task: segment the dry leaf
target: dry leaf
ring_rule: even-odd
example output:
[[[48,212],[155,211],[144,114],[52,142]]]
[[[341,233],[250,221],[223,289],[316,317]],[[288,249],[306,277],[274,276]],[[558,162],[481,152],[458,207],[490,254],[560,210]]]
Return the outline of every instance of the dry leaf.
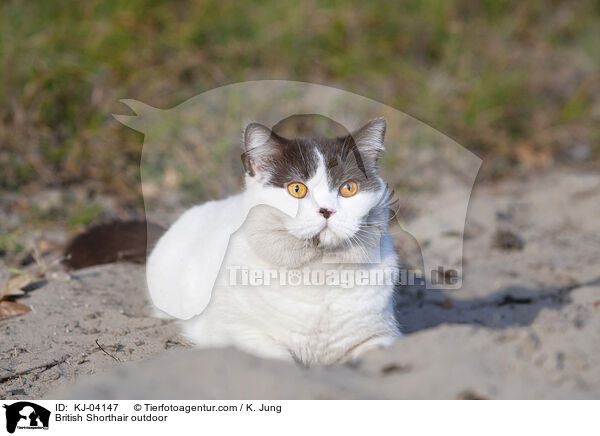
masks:
[[[21,274],[23,275],[18,275],[10,279],[0,287],[0,300],[1,300],[9,296],[22,295],[24,291],[20,290],[25,287],[31,283],[35,278],[30,274]]]
[[[43,255],[53,251],[61,251],[64,247],[63,245],[50,240],[44,239],[39,239],[37,242],[37,248],[39,252]]]
[[[442,301],[437,303],[436,304],[443,309],[449,309],[453,308],[453,304],[451,299],[447,298]]]
[[[171,167],[167,168],[163,176],[163,182],[166,187],[171,189],[175,189],[179,187],[181,182],[179,173],[174,169],[174,168]]]
[[[486,400],[490,398],[476,392],[469,390],[467,390],[462,392],[457,395],[456,399],[461,400]]]
[[[32,310],[29,307],[22,304],[8,301],[0,301],[0,319],[7,318],[13,316],[24,314]]]
[[[530,143],[525,141],[523,141],[515,145],[515,152],[520,162],[530,167],[546,167],[552,164],[552,155],[550,150],[537,147]]]

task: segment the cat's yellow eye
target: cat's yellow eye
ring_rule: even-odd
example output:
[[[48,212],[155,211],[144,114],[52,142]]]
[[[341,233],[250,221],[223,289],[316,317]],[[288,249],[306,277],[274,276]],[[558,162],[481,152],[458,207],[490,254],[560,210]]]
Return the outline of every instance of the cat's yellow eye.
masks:
[[[356,182],[352,181],[348,181],[341,186],[339,190],[340,194],[344,197],[351,197],[355,195],[358,191],[358,185]]]
[[[293,182],[289,184],[287,188],[289,193],[294,197],[299,199],[305,197],[306,194],[308,189],[307,188],[303,183],[297,182]]]

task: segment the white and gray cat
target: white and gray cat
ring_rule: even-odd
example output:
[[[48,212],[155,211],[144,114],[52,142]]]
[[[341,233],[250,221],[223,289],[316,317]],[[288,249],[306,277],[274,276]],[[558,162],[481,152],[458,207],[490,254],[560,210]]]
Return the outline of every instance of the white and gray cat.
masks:
[[[193,207],[184,213],[158,241],[147,262],[147,282],[151,297],[159,308],[182,319],[183,334],[199,347],[234,346],[259,356],[291,360],[307,365],[329,364],[351,360],[369,348],[388,345],[401,335],[393,311],[394,284],[341,286],[324,283],[283,283],[279,280],[250,285],[232,279],[232,271],[277,271],[280,276],[292,270],[316,271],[379,270],[397,268],[398,258],[388,232],[389,198],[385,185],[378,174],[377,159],[383,148],[386,120],[378,117],[351,134],[334,138],[318,137],[301,137],[287,139],[256,123],[246,126],[243,137],[245,176],[245,189],[241,194]]]

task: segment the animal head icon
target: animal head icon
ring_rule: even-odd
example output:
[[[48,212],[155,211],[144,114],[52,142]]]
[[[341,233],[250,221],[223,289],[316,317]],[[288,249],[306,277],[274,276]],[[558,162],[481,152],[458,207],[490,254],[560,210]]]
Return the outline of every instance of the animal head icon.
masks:
[[[387,185],[378,199],[386,207],[412,200],[413,195],[407,185],[414,186],[417,180],[423,190],[443,184],[452,186],[452,198],[444,204],[438,204],[434,196],[420,195],[416,201],[420,219],[411,219],[391,209],[389,230],[391,234],[408,234],[419,246],[420,258],[417,266],[428,289],[457,289],[461,287],[463,234],[471,192],[482,160],[443,134],[402,112],[378,102],[338,89],[309,83],[265,80],[239,83],[210,90],[169,109],[159,109],[132,99],[121,100],[136,114],[113,116],[121,123],[145,134],[141,162],[141,174],[147,220],[164,223],[152,206],[152,196],[157,193],[176,196],[183,186],[188,192],[189,203],[185,207],[234,194],[241,190],[241,180],[265,169],[259,166],[269,164],[273,152],[287,156],[286,168],[270,169],[270,176],[295,169],[300,175],[312,158],[302,153],[303,147],[282,152],[296,132],[285,127],[281,122],[295,117],[301,134],[309,119],[332,120],[346,132],[333,129],[335,135],[346,136],[356,145],[357,153],[347,153],[345,145],[332,142],[330,146],[344,151],[344,159],[331,165],[331,172],[341,171],[351,163],[356,169],[355,177],[365,177],[363,184],[372,182],[368,168],[369,163],[377,161],[380,177]],[[200,313],[208,303],[210,296],[195,297],[191,292],[165,293],[150,295],[157,306],[173,316],[186,319]],[[211,290],[218,275],[230,238],[246,221],[246,216],[233,225],[223,227],[219,245],[206,254],[206,263],[214,266],[203,278]],[[261,197],[258,206],[275,208],[288,217],[300,217],[302,203],[287,195],[275,202]],[[449,270],[452,280],[435,280],[441,275],[447,278]],[[376,158],[368,155],[370,148],[378,154]],[[345,188],[350,194],[354,185],[349,185]],[[187,304],[173,303],[185,299]],[[304,188],[298,185],[299,195]]]

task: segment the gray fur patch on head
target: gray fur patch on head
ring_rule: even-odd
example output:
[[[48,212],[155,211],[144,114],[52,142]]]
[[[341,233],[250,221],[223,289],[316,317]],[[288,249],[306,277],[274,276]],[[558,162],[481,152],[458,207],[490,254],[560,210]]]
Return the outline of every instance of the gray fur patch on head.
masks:
[[[251,177],[258,176],[263,183],[273,186],[282,187],[293,181],[306,181],[315,174],[319,161],[319,153],[323,156],[327,170],[329,184],[331,189],[337,189],[344,183],[350,180],[356,181],[362,190],[377,190],[381,187],[378,177],[377,159],[384,148],[383,143],[386,125],[385,118],[375,118],[351,134],[331,138],[325,137],[299,137],[288,139],[281,136],[260,123],[249,123],[244,130],[244,152],[241,157],[246,171]]]
[[[289,182],[309,179],[316,171],[318,164],[318,157],[315,152],[314,144],[301,138],[289,139],[280,136],[263,125],[256,123],[252,123],[245,127],[244,140],[244,151],[242,158],[246,171],[251,176],[258,175],[265,184],[282,187]]]

